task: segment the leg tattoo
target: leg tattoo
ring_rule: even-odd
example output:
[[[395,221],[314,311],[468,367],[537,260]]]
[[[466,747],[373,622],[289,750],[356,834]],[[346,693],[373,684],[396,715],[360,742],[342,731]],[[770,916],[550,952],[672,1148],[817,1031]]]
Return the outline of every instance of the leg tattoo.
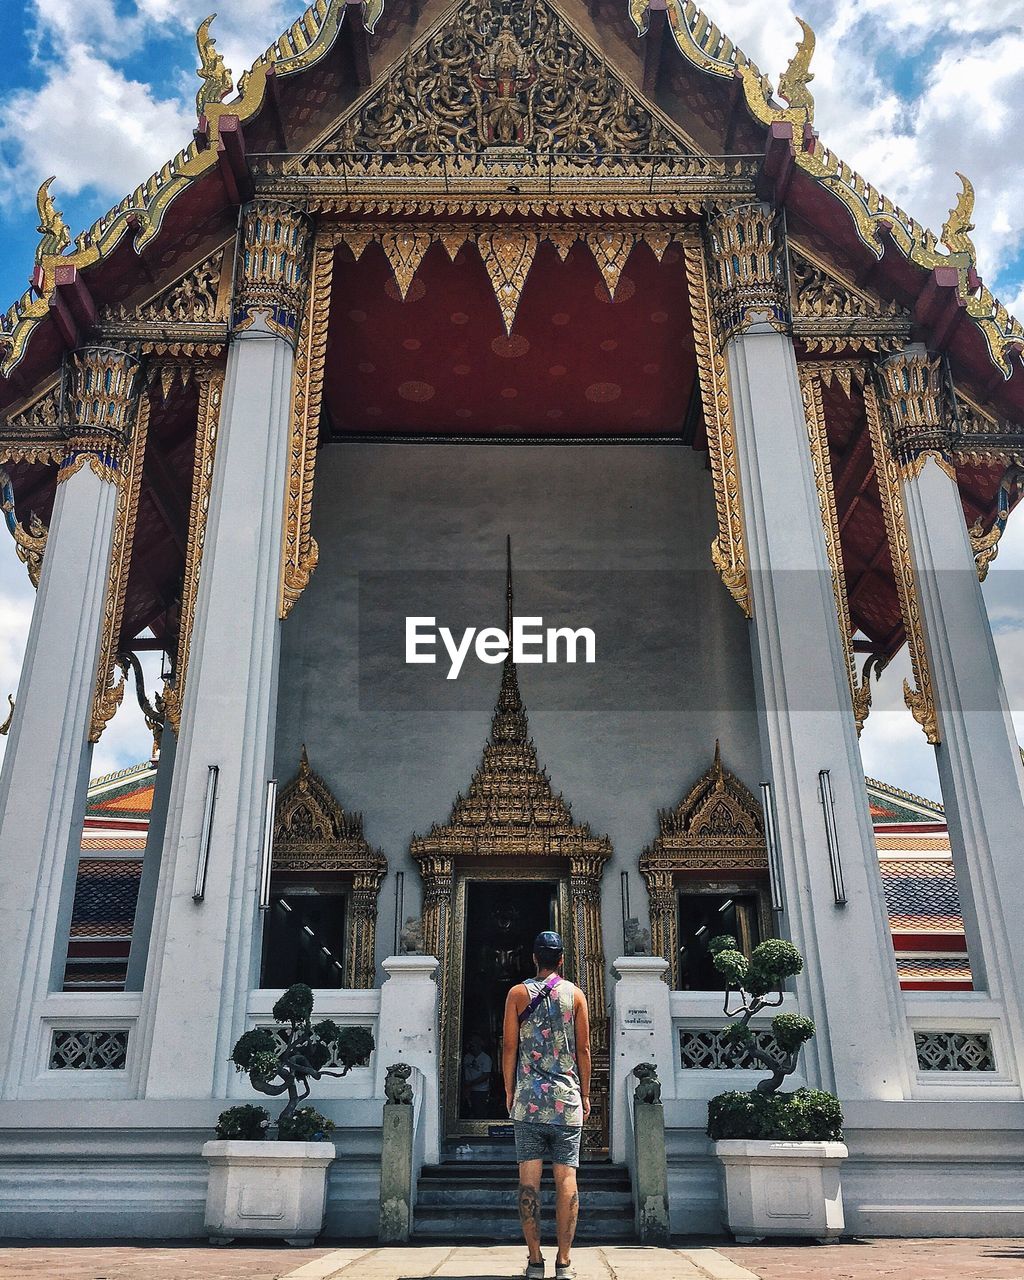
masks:
[[[537,1231],[539,1220],[539,1189],[521,1183],[519,1187],[519,1210],[521,1222],[526,1231],[531,1227]]]

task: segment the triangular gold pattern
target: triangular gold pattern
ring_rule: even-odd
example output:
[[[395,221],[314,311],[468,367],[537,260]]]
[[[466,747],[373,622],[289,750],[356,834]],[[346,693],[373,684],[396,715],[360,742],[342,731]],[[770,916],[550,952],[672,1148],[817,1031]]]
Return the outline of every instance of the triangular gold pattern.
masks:
[[[609,292],[610,297],[614,300],[615,292],[624,267],[636,241],[635,233],[628,231],[617,230],[609,231],[587,232],[586,241],[593,254]]]
[[[384,233],[381,237],[382,246],[394,273],[397,285],[402,299],[406,297],[416,271],[433,238],[429,233],[404,232]]]
[[[537,232],[520,230],[502,230],[493,232],[484,232],[477,237],[477,244],[492,284],[502,314],[507,336],[511,334],[521,294],[538,246]]]

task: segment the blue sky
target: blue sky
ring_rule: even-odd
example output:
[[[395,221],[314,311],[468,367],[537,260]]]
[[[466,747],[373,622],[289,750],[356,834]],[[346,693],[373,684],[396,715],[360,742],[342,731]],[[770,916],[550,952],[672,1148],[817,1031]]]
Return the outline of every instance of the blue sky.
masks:
[[[706,11],[775,82],[799,38],[796,11],[814,26],[818,39],[814,65],[817,126],[824,142],[921,221],[938,230],[959,190],[957,168],[972,178],[978,194],[975,237],[981,274],[1013,312],[1024,315],[1024,176],[1018,126],[1024,115],[1024,0],[860,0],[856,5],[813,0],[794,6],[791,0],[707,0]],[[36,241],[35,193],[42,180],[55,173],[54,197],[75,235],[173,155],[188,139],[195,117],[195,28],[210,11],[209,0],[0,0],[0,47],[4,48],[0,112],[0,310],[26,289]],[[923,737],[900,702],[901,664],[895,662],[884,680],[862,742],[866,770],[918,793],[937,795],[934,767]],[[1024,708],[1024,515],[1013,519],[985,588],[1014,708]],[[222,0],[214,30],[227,65],[237,73],[249,65],[303,9],[301,0]],[[17,685],[33,593],[8,539],[0,538],[0,708]],[[147,734],[128,707],[110,725],[96,752],[95,773],[131,764],[148,750]]]

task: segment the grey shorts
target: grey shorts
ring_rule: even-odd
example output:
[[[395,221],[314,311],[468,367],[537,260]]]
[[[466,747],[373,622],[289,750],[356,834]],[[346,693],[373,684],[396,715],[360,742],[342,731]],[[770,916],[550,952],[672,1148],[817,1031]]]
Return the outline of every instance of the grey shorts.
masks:
[[[516,1158],[519,1163],[547,1158],[554,1164],[560,1164],[575,1168],[579,1167],[579,1157],[582,1129],[559,1125],[516,1121],[513,1126],[516,1148]]]

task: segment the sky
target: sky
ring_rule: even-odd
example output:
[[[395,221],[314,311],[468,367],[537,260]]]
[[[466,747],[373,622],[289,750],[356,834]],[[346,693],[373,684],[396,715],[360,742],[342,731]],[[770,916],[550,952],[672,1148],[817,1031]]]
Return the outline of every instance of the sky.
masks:
[[[708,15],[776,82],[798,40],[797,12],[816,29],[815,77],[816,123],[823,142],[924,224],[939,229],[960,188],[954,171],[966,172],[977,190],[975,238],[981,275],[1016,315],[1024,316],[1024,174],[1018,124],[1024,116],[1024,0],[861,0],[856,4],[811,0],[706,0]],[[0,289],[0,309],[26,289],[37,239],[35,193],[41,181],[54,173],[53,196],[75,235],[180,150],[195,122],[195,29],[209,11],[209,0],[0,0]],[[885,674],[861,742],[866,773],[918,794],[939,797],[931,750],[901,701],[905,654]],[[1024,739],[1024,514],[1012,518],[984,589],[1017,727]],[[221,0],[213,30],[228,67],[237,73],[250,64],[304,8],[295,0]],[[25,570],[0,529],[0,721],[17,684],[34,597]],[[124,767],[147,756],[151,741],[130,698],[94,750],[93,775]]]

